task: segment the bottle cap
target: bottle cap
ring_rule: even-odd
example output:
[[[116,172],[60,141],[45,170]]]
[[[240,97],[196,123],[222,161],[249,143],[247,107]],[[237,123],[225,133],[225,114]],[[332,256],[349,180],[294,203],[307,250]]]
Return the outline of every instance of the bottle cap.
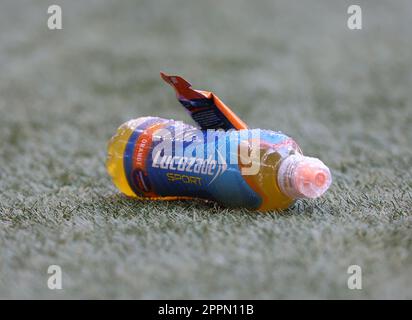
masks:
[[[330,171],[326,165],[320,160],[316,158],[308,157],[301,155],[290,155],[281,162],[278,172],[278,184],[282,192],[286,195],[294,199],[299,198],[316,198],[321,196],[331,185],[332,179]]]

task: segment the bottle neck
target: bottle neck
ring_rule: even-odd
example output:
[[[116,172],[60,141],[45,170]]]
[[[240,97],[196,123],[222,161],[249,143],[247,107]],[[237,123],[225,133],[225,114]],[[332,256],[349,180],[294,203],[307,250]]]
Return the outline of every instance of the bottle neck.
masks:
[[[291,155],[282,160],[278,172],[277,179],[280,190],[287,196],[293,199],[306,198],[316,198],[322,195],[329,187],[332,180],[330,172],[323,162],[318,159],[299,155]]]

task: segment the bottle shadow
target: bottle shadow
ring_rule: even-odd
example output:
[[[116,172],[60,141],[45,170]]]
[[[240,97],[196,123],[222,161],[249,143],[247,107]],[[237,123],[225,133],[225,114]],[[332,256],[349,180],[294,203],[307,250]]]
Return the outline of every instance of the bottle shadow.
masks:
[[[265,216],[277,218],[281,217],[283,218],[300,216],[301,215],[310,215],[324,212],[322,203],[318,203],[319,201],[313,201],[300,200],[286,210],[278,211],[274,210],[265,212],[261,212],[244,208],[231,208],[225,207],[214,201],[194,198],[195,199],[175,200],[155,200],[129,197],[119,193],[103,196],[101,195],[94,205],[98,205],[109,215],[116,217],[121,216],[133,218],[134,215],[144,214],[148,215],[186,213],[191,216],[195,212],[198,216],[225,215],[223,214],[248,216],[250,218]]]

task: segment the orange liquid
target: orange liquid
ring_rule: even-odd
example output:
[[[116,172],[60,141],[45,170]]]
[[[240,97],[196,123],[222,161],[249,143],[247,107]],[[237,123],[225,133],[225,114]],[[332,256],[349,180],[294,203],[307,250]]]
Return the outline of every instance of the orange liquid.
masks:
[[[106,162],[106,167],[107,171],[111,177],[113,182],[120,192],[128,196],[141,199],[164,200],[178,200],[191,199],[191,197],[183,196],[158,196],[142,197],[137,195],[130,187],[125,173],[124,162],[124,153],[130,137],[136,128],[142,123],[146,121],[147,117],[141,117],[143,118],[134,119],[122,124],[117,130],[116,134],[109,140],[107,150],[108,150]]]
[[[260,195],[262,199],[262,203],[258,209],[260,211],[266,211],[276,209],[286,209],[295,201],[283,194],[280,189],[277,182],[277,172],[282,158],[281,154],[277,152],[269,146],[264,146],[262,145],[260,149],[260,167],[259,172],[255,175],[243,175],[243,177],[254,191]],[[239,163],[243,163],[240,160]]]
[[[107,170],[113,181],[116,187],[123,193],[129,196],[138,197],[130,187],[125,174],[124,165],[124,154],[126,147],[128,141],[133,132],[140,123],[139,118],[135,120],[131,120],[125,123],[118,128],[116,134],[109,140],[108,145],[108,152],[106,162],[106,166]]]

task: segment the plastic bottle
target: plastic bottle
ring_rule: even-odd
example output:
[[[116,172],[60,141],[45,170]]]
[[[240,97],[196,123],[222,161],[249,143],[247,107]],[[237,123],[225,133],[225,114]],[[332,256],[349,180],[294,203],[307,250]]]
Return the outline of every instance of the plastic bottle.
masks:
[[[331,175],[329,170],[319,159],[303,156],[301,150],[294,140],[280,132],[257,129],[250,129],[225,105],[212,93],[190,89],[190,84],[181,78],[162,74],[163,79],[173,85],[180,101],[196,122],[200,125],[201,129],[176,121],[153,117],[143,117],[129,121],[120,126],[108,145],[107,170],[117,188],[123,193],[129,196],[155,200],[166,200],[198,198],[216,201],[227,207],[241,207],[261,211],[286,209],[298,198],[316,198],[322,195],[331,185]],[[224,129],[217,132],[218,138],[210,139],[210,129]],[[255,158],[244,159],[242,151],[247,150],[246,155],[254,154]],[[164,148],[160,148],[161,143],[172,146],[167,153]],[[251,173],[247,169],[256,164],[258,169]]]

